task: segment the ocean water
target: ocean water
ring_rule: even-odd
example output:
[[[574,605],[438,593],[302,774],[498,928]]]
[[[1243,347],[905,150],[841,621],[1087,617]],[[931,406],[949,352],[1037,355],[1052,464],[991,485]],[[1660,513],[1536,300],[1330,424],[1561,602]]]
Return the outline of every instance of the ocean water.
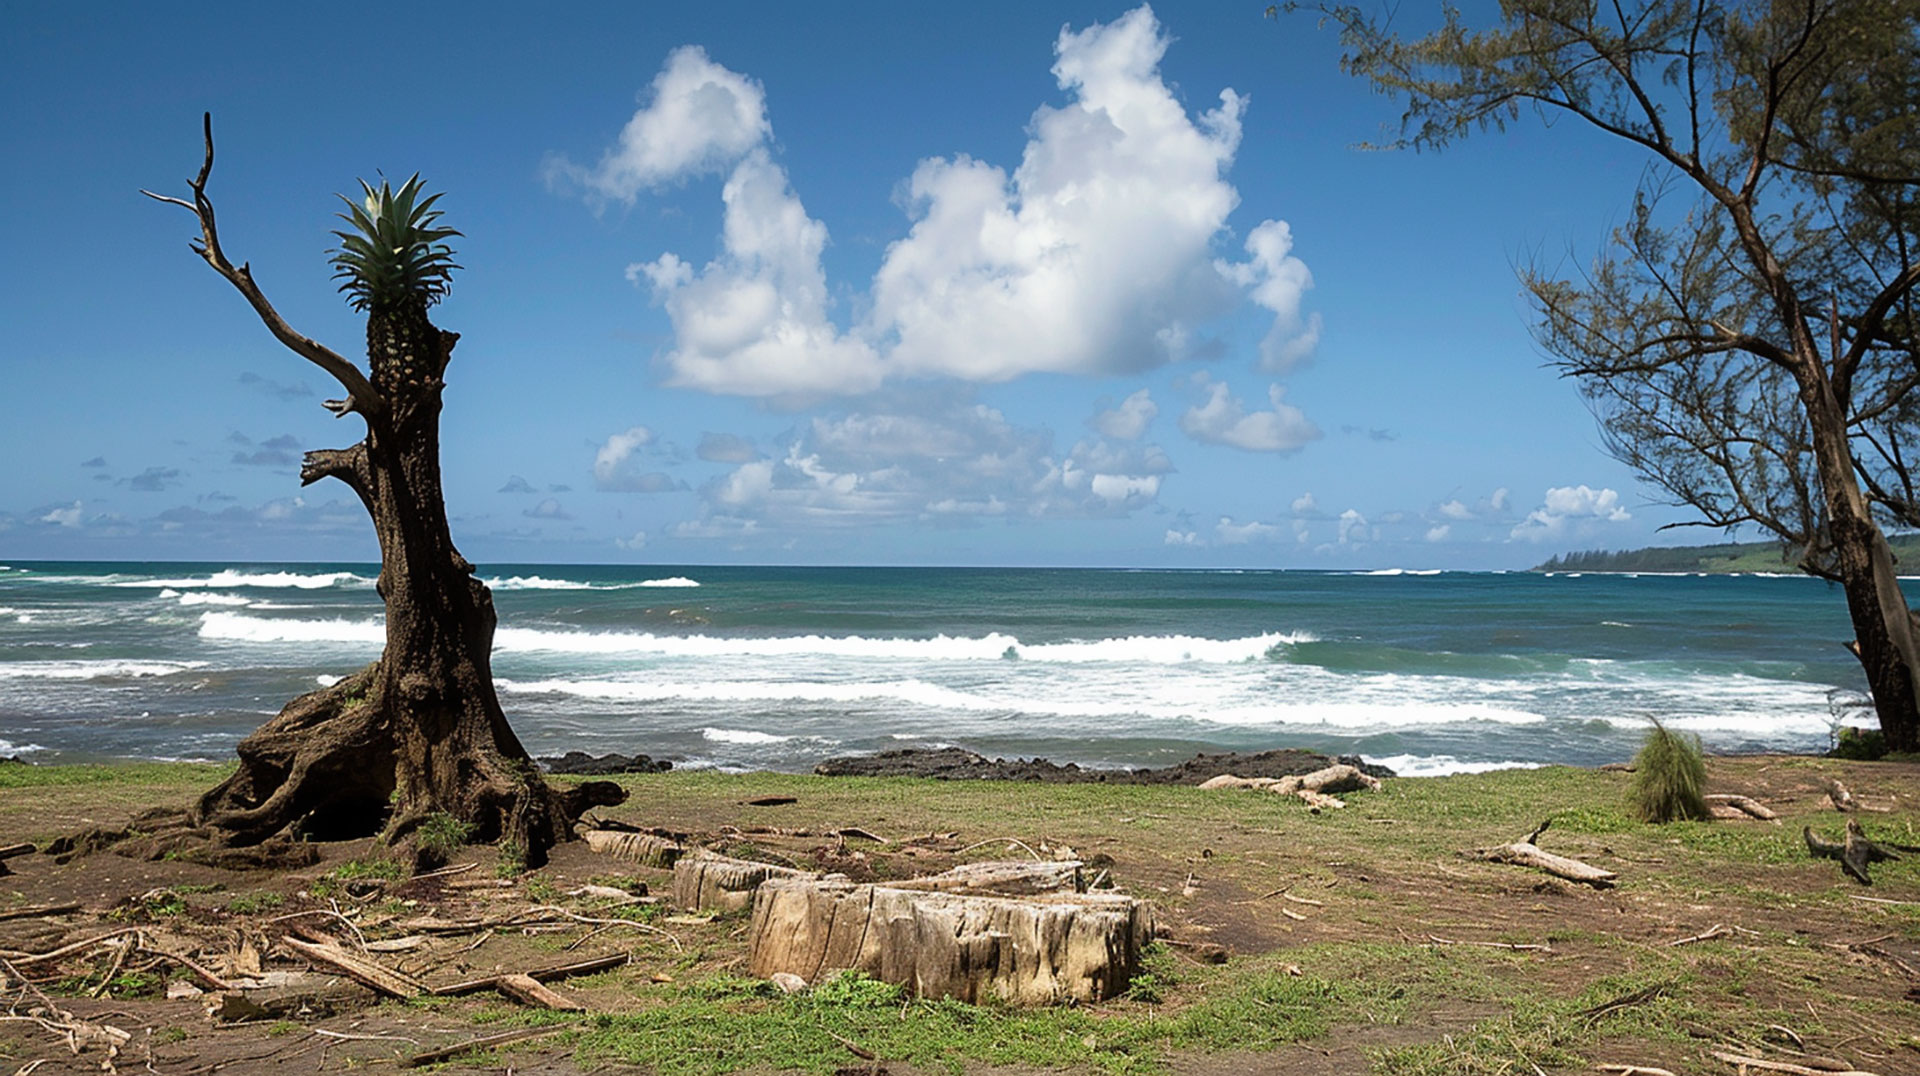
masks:
[[[1203,750],[1299,747],[1363,755],[1407,773],[1440,773],[1527,764],[1595,764],[1630,757],[1651,718],[1697,733],[1713,751],[1824,750],[1837,720],[1829,695],[1864,690],[1840,593],[1813,578],[1442,572],[1179,571],[482,565],[500,614],[493,668],[509,718],[533,753],[636,751],[688,766],[805,770],[824,757],[910,746],[958,745],[990,755],[1044,757],[1094,766],[1164,765]],[[0,752],[40,762],[129,757],[217,759],[286,701],[372,661],[382,646],[381,608],[369,565],[13,562],[0,568]]]

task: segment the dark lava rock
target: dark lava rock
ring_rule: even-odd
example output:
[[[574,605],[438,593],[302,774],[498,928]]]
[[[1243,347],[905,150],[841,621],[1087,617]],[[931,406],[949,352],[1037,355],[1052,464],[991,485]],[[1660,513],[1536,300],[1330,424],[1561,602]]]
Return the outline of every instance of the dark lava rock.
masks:
[[[1084,769],[1073,763],[1062,765],[1043,759],[991,759],[955,746],[937,749],[898,749],[871,755],[833,758],[816,765],[814,773],[826,776],[898,776],[953,780],[976,779],[1035,781],[1049,783],[1085,783],[1197,785],[1214,776],[1231,773],[1237,776],[1275,778],[1312,772],[1341,761],[1379,778],[1395,776],[1388,768],[1361,762],[1357,756],[1342,756],[1336,759],[1311,751],[1288,749],[1253,753],[1198,754],[1192,759],[1170,767],[1138,769]]]
[[[598,756],[592,756],[580,751],[570,751],[559,757],[543,757],[536,760],[549,772],[570,775],[598,775],[665,772],[673,768],[669,760],[655,760],[646,755],[627,756],[615,753]]]

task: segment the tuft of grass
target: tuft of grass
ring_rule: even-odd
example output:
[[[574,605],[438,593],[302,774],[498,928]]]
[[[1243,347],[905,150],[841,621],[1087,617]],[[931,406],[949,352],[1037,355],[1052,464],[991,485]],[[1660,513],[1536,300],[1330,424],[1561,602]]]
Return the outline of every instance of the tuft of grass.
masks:
[[[415,831],[416,848],[426,857],[439,862],[445,862],[465,846],[473,831],[473,826],[444,812],[435,812],[422,820]]]
[[[1655,719],[1644,744],[1634,759],[1635,772],[1627,794],[1628,808],[1644,822],[1657,823],[1707,818],[1709,814],[1703,795],[1706,778],[1704,757],[1699,739],[1674,732]]]
[[[262,891],[240,895],[226,903],[226,910],[237,915],[253,915],[276,909],[285,903],[285,895],[275,891]]]

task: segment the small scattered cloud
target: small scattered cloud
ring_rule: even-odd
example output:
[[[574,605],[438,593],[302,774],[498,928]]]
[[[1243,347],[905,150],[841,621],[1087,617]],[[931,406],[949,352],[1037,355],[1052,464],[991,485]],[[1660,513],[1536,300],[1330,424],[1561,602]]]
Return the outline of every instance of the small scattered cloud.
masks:
[[[1355,509],[1349,508],[1341,513],[1337,521],[1337,542],[1342,545],[1350,545],[1363,543],[1378,537],[1378,529],[1370,526],[1366,517]]]
[[[1443,503],[1436,507],[1435,512],[1440,516],[1449,520],[1462,521],[1474,518],[1474,512],[1458,499],[1454,499]]]
[[[1341,426],[1341,432],[1346,435],[1353,436],[1364,436],[1375,442],[1392,442],[1398,440],[1398,435],[1389,429],[1362,427],[1349,424]]]
[[[710,462],[738,464],[750,462],[762,458],[762,454],[748,438],[726,433],[704,432],[696,449],[696,454],[699,459]]]
[[[1447,524],[1441,524],[1429,528],[1425,533],[1425,541],[1432,543],[1442,542],[1449,538],[1451,531],[1451,526]]]
[[[83,468],[94,469],[102,469],[108,466],[107,462],[103,456],[96,456],[84,461],[79,465]]]
[[[1152,399],[1148,389],[1143,388],[1128,396],[1115,408],[1099,412],[1093,420],[1093,425],[1103,436],[1124,441],[1136,440],[1142,436],[1158,412],[1158,407]]]
[[[1280,528],[1272,524],[1256,521],[1239,523],[1227,516],[1222,516],[1215,525],[1216,541],[1221,545],[1238,545],[1269,540],[1280,533]]]
[[[301,458],[300,440],[290,434],[284,434],[256,443],[236,431],[228,436],[229,442],[239,446],[229,459],[231,463],[244,466],[289,467],[299,465]]]
[[[497,492],[509,494],[534,494],[538,492],[524,477],[516,474],[510,476]]]
[[[631,551],[638,551],[647,547],[648,535],[644,529],[633,533],[630,537],[615,539],[615,545],[620,548]]]
[[[237,379],[240,384],[254,391],[279,399],[288,401],[309,398],[316,394],[307,384],[296,382],[286,384],[249,371],[240,374]]]
[[[565,511],[560,502],[554,498],[546,498],[534,506],[523,511],[522,515],[529,518],[562,521],[573,519],[571,515]]]
[[[1619,493],[1610,488],[1594,489],[1583,484],[1578,486],[1556,487],[1547,489],[1543,503],[1511,530],[1510,537],[1516,540],[1543,542],[1589,532],[1600,524],[1627,522],[1632,516],[1620,503]]]
[[[1304,519],[1320,517],[1322,514],[1314,494],[1309,491],[1294,499],[1290,505],[1290,512],[1293,517]]]
[[[1290,453],[1321,437],[1321,431],[1297,408],[1285,403],[1283,386],[1271,385],[1268,394],[1272,410],[1247,412],[1242,401],[1232,396],[1225,382],[1209,381],[1203,373],[1195,380],[1208,394],[1205,402],[1189,409],[1181,416],[1180,427],[1193,439],[1204,443],[1221,444],[1251,452]]]
[[[1198,533],[1193,530],[1168,529],[1165,533],[1164,544],[1170,546],[1200,546],[1204,544]]]
[[[84,510],[82,501],[76,499],[71,505],[55,507],[45,510],[33,518],[39,523],[67,528],[76,528],[81,525]]]
[[[639,450],[654,443],[654,434],[646,426],[634,426],[625,431],[611,435],[597,451],[593,468],[596,489],[609,492],[659,493],[689,488],[684,483],[661,472],[642,470]]]
[[[143,492],[159,492],[178,485],[182,474],[177,468],[153,466],[123,482],[131,490]]]

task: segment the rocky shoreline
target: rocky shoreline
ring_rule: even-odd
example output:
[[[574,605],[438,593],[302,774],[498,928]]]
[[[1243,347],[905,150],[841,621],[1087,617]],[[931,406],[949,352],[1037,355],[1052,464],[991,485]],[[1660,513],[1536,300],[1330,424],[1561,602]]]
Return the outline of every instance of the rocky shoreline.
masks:
[[[1222,774],[1251,778],[1277,778],[1307,774],[1337,763],[1347,763],[1375,777],[1395,776],[1389,768],[1361,762],[1357,756],[1332,757],[1298,748],[1251,753],[1196,754],[1194,758],[1168,767],[1133,769],[1096,769],[1052,762],[1046,759],[990,759],[958,747],[934,749],[900,749],[869,755],[829,759],[816,766],[813,772],[822,776],[915,777],[948,780],[1008,780],[1050,783],[1096,783],[1146,785],[1197,785]]]
[[[1146,785],[1196,785],[1224,773],[1245,778],[1277,778],[1302,775],[1344,762],[1374,777],[1396,776],[1389,768],[1364,762],[1356,755],[1330,756],[1298,748],[1249,753],[1196,754],[1192,759],[1168,767],[1131,769],[1084,768],[1074,763],[1058,764],[1046,759],[991,759],[955,746],[935,749],[911,748],[827,759],[814,768],[815,775],[843,777],[912,777],[945,780],[1009,780],[1058,784],[1091,783]],[[672,762],[639,755],[610,754],[597,756],[575,751],[536,759],[549,773],[586,776],[665,772],[673,768]]]

